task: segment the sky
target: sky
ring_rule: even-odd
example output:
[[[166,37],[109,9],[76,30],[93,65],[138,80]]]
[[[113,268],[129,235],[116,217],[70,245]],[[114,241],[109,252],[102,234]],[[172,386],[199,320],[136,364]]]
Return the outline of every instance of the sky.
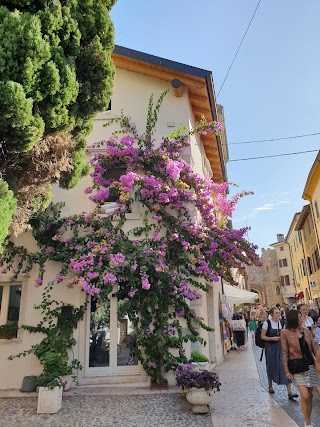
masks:
[[[244,141],[271,139],[320,132],[319,114],[320,110],[320,0],[262,0],[227,79],[217,100],[224,108],[230,160],[320,149],[320,135],[279,141],[247,144],[235,144]],[[115,28],[115,44],[186,64],[212,71],[217,95],[259,0],[200,0],[196,1],[186,0],[119,0],[110,12]],[[238,190],[250,190],[255,193],[240,200],[232,217],[234,229],[249,226],[248,239],[260,248],[266,248],[276,241],[276,234],[280,233],[286,235],[295,212],[300,212],[303,205],[307,204],[302,195],[308,174],[317,154],[313,152],[299,155],[227,163],[228,180],[238,185]]]

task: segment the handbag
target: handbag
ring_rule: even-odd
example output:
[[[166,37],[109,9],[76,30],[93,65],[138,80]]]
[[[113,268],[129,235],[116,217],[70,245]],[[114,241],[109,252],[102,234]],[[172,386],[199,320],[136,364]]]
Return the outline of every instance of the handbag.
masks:
[[[304,350],[301,345],[301,343],[299,340],[301,350],[303,357],[304,358],[294,359],[288,359],[288,369],[291,374],[296,374],[308,371],[309,369],[309,363],[305,354]],[[306,344],[305,342],[304,333],[302,333],[302,336],[304,341],[304,345]]]
[[[309,370],[309,366],[308,362],[306,358],[300,358],[298,359],[289,359],[288,362],[288,369],[291,374],[296,374],[308,371]]]

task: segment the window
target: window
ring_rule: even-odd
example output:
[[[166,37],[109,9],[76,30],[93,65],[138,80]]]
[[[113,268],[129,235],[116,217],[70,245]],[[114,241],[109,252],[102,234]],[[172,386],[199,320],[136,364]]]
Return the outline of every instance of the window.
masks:
[[[290,286],[290,280],[289,275],[284,275],[286,276],[280,276],[281,285],[282,287],[286,286]]]
[[[303,228],[303,233],[304,241],[307,242],[307,240],[306,227]]]
[[[316,213],[316,217],[319,218],[319,213],[318,204],[316,200],[314,203]]]
[[[299,243],[302,244],[301,230],[299,230],[298,233]]]
[[[2,283],[0,286],[0,325],[18,325],[20,313],[21,297],[21,291],[22,287],[18,284],[14,284]]]
[[[287,260],[286,258],[284,259],[280,259],[279,262],[279,267],[287,267]]]
[[[316,261],[315,263],[315,267],[318,269],[320,269],[320,260],[318,248],[316,248],[314,252],[314,256]]]
[[[304,276],[308,275],[306,273],[306,266],[305,259],[302,259],[301,262],[302,266],[303,276]]]
[[[280,248],[280,251],[284,251],[284,247],[282,245]]]
[[[310,275],[313,273],[311,258],[308,256],[307,259],[308,270]]]
[[[280,288],[278,285],[276,288],[276,295],[280,295]]]
[[[308,218],[307,221],[307,226],[309,234],[310,235],[311,235],[311,231],[310,218]]]

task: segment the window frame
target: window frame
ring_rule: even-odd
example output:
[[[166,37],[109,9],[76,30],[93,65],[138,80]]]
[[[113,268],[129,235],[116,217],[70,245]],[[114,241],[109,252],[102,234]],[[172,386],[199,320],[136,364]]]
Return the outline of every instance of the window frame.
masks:
[[[0,325],[4,325],[7,324],[8,312],[9,308],[10,290],[10,286],[17,286],[21,287],[21,294],[20,305],[19,310],[18,331],[17,337],[9,340],[12,341],[21,339],[22,337],[23,330],[20,329],[20,326],[25,323],[25,318],[24,320],[25,315],[26,297],[27,292],[25,291],[26,285],[27,280],[21,280],[20,281],[18,277],[14,282],[10,282],[6,279],[5,281],[1,276],[0,279],[0,284],[3,288],[1,303],[0,316]],[[7,342],[8,340],[0,339],[0,343],[4,341]]]

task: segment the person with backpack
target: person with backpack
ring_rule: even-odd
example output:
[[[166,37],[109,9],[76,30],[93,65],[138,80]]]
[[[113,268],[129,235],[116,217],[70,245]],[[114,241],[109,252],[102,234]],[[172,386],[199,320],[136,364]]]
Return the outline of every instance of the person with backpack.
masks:
[[[282,357],[280,341],[280,332],[282,328],[280,319],[281,315],[280,310],[276,307],[272,307],[270,310],[270,314],[271,318],[265,321],[262,326],[261,333],[261,339],[265,341],[265,353],[269,393],[274,393],[273,382],[279,385],[286,385],[289,399],[291,400],[299,396],[291,390],[291,380],[286,377]]]

